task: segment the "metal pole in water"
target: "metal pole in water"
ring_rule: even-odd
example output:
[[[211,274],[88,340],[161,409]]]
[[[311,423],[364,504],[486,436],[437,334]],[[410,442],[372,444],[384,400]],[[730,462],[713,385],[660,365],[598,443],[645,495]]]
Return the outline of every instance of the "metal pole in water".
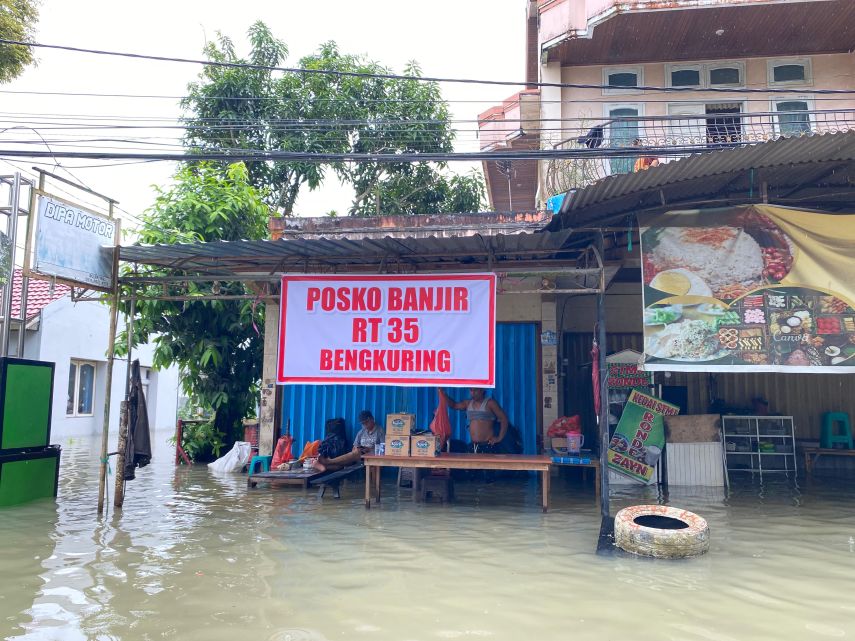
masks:
[[[119,429],[119,438],[117,450],[117,465],[114,495],[114,507],[121,508],[123,504],[125,484],[124,471],[126,462],[125,457],[128,436],[129,424],[128,418],[131,364],[133,341],[133,324],[135,313],[135,300],[132,295],[130,302],[130,308],[126,323],[127,341],[127,353],[125,397],[121,405],[121,411]]]
[[[119,227],[120,221],[116,220],[117,228],[116,236],[118,245],[114,248],[113,267],[113,284],[114,292],[110,300],[110,324],[108,340],[104,408],[99,476],[98,515],[103,513],[107,489],[107,475],[109,462],[108,447],[112,384],[116,331],[117,331],[119,290],[118,281],[119,249],[118,250]],[[110,212],[112,215],[112,203],[110,203]]]
[[[597,301],[597,320],[598,334],[597,338],[600,347],[599,354],[600,410],[598,419],[600,440],[600,461],[601,493],[600,498],[601,514],[604,520],[610,517],[607,453],[610,439],[609,430],[609,400],[606,334],[605,284],[605,272],[603,268],[604,244],[602,230],[597,237],[596,246],[601,266],[599,290]]]

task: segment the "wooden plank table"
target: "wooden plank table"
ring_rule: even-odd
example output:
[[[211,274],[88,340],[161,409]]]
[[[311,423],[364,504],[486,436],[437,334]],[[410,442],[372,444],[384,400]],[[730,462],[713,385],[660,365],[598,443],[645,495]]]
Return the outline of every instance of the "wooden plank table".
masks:
[[[258,482],[267,482],[271,484],[290,485],[300,486],[304,489],[308,488],[310,481],[326,475],[328,472],[323,472],[313,469],[303,469],[295,471],[277,471],[256,473],[248,476],[247,481],[247,486],[251,488],[255,488]]]
[[[554,465],[566,467],[581,467],[583,472],[583,480],[588,469],[593,469],[595,491],[594,495],[596,500],[599,501],[600,493],[600,462],[597,457],[589,456],[582,457],[572,456],[553,456],[552,461]]]
[[[805,460],[805,466],[807,475],[811,475],[815,463],[818,458],[825,455],[836,456],[843,456],[848,457],[855,456],[855,449],[833,449],[814,447],[805,447],[803,449]]]
[[[404,457],[377,455],[367,455],[363,457],[366,473],[365,504],[366,509],[370,508],[372,484],[377,503],[380,503],[380,472],[382,467],[396,467],[438,469],[499,470],[532,471],[540,472],[542,481],[542,508],[544,512],[548,511],[548,503],[552,460],[550,456],[486,454],[444,453],[437,457]]]

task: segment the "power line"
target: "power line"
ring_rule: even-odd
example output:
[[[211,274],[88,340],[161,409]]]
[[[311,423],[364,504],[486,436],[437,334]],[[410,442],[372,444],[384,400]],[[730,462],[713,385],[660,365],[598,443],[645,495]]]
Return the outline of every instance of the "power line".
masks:
[[[49,49],[81,53],[163,62],[190,64],[212,67],[235,68],[312,75],[325,75],[335,77],[347,77],[441,83],[472,84],[498,86],[522,86],[530,88],[541,87],[582,89],[606,89],[627,90],[625,86],[602,84],[564,83],[515,81],[420,76],[386,73],[364,72],[355,72],[321,69],[310,69],[238,62],[215,61],[104,50],[43,43],[37,43],[6,39],[0,39],[0,44]],[[793,94],[792,88],[772,88],[668,87],[640,85],[631,88],[637,91],[649,91],[673,93],[724,93],[731,94],[752,93]],[[855,94],[855,90],[845,89],[814,89],[811,93],[821,95],[841,94],[846,95]]]

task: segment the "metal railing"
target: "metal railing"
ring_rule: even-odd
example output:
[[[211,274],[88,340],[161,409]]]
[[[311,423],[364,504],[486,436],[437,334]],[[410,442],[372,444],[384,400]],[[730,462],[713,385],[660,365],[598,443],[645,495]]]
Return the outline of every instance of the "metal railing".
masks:
[[[589,149],[592,157],[548,160],[545,172],[546,186],[550,193],[562,193],[570,189],[578,189],[609,175],[633,171],[638,156],[653,158],[662,163],[697,153],[757,144],[777,139],[855,130],[855,109],[819,110],[790,109],[772,112],[741,112],[726,110],[710,113],[652,117],[627,117],[605,120],[587,120],[561,121],[560,131],[553,120],[541,129],[541,149]],[[615,150],[626,149],[626,155],[615,157]],[[602,158],[595,155],[598,148],[604,151]],[[788,101],[798,104],[801,100]]]

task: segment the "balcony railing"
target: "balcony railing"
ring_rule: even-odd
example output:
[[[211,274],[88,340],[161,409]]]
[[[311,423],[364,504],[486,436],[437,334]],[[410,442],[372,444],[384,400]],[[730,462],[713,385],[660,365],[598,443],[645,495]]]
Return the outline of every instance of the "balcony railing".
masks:
[[[605,120],[544,121],[541,131],[541,149],[587,149],[591,157],[548,160],[545,175],[548,191],[553,194],[580,188],[608,175],[633,172],[639,156],[664,163],[693,154],[761,143],[780,138],[849,131],[855,130],[855,110],[817,110],[784,109],[775,112],[753,113],[724,110],[720,112],[657,117],[627,117]],[[595,153],[598,149],[603,151],[602,156]],[[625,148],[626,154],[619,154]]]

